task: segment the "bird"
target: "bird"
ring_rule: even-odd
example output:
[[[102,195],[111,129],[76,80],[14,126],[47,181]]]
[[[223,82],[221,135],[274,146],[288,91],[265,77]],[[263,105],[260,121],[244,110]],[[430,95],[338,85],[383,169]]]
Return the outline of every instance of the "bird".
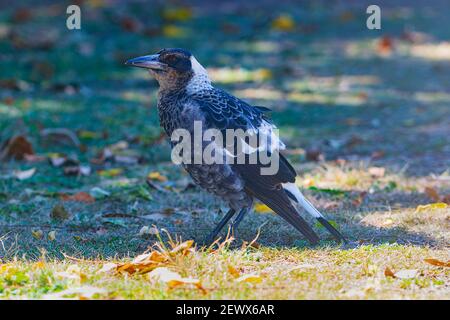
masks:
[[[188,50],[179,48],[165,48],[154,54],[146,55],[126,60],[125,65],[146,69],[155,78],[159,85],[157,106],[160,124],[169,138],[178,130],[182,129],[192,133],[195,122],[200,123],[203,129],[215,129],[221,132],[228,130],[248,130],[259,137],[268,137],[269,144],[259,143],[252,149],[249,143],[240,149],[234,148],[231,152],[220,144],[216,145],[216,154],[236,156],[233,151],[246,153],[247,159],[250,153],[261,150],[271,155],[286,146],[273,134],[276,129],[268,114],[271,110],[265,107],[252,105],[219,88],[214,86],[206,70]],[[318,244],[320,240],[318,235],[300,214],[302,208],[328,230],[337,242],[347,243],[346,239],[302,193],[295,183],[297,173],[285,157],[279,152],[277,173],[263,175],[261,169],[268,167],[259,160],[254,163],[194,163],[187,161],[181,164],[197,185],[220,198],[229,205],[229,209],[222,219],[206,238],[206,243],[213,243],[223,228],[231,221],[231,230],[234,235],[241,221],[252,209],[256,199],[266,205],[295,228],[313,245]],[[171,142],[172,148],[176,147],[176,143]],[[202,142],[201,148],[206,147]]]

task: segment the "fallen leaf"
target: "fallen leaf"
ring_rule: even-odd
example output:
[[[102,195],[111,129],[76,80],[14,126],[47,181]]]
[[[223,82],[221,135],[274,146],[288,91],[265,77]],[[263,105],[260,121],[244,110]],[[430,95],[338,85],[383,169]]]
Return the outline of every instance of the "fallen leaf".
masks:
[[[162,28],[163,35],[169,38],[180,38],[184,37],[187,33],[185,29],[177,26],[175,25],[167,25]]]
[[[430,199],[435,202],[439,202],[440,200],[440,196],[438,192],[434,188],[430,187],[425,187],[425,192]]]
[[[159,172],[150,172],[147,177],[148,179],[152,180],[161,181],[159,182],[164,182],[168,180],[166,176],[163,175]]]
[[[93,187],[89,192],[90,195],[96,199],[99,199],[104,198],[110,196],[110,192],[107,191],[98,187]]]
[[[50,231],[47,236],[48,240],[50,241],[54,241],[56,238],[56,231]]]
[[[34,153],[31,143],[24,136],[15,136],[10,139],[6,140],[0,147],[0,161],[3,161],[12,159],[19,160],[23,160],[26,155],[33,155]]]
[[[164,10],[162,15],[164,19],[171,21],[186,21],[192,18],[192,10],[188,7],[179,7],[175,8],[168,8]]]
[[[173,248],[170,252],[171,255],[173,255],[181,252],[183,254],[181,255],[186,255],[190,252],[189,249],[193,246],[194,242],[193,240],[189,240],[187,241],[186,241]]]
[[[240,272],[235,268],[233,266],[229,265],[228,267],[228,271],[233,277],[238,278],[240,276]]]
[[[262,203],[256,203],[254,207],[254,211],[258,213],[268,213],[273,212],[268,206]]]
[[[417,206],[415,213],[431,210],[441,209],[445,209],[449,206],[445,203],[431,203],[433,204],[421,205]]]
[[[31,168],[31,169],[20,171],[22,170],[15,170],[14,169],[13,174],[17,179],[21,180],[25,180],[30,178],[35,174],[36,170],[36,168]]]
[[[395,278],[395,275],[393,271],[388,267],[386,267],[384,271],[384,275],[387,277],[390,277]]]
[[[63,205],[59,204],[56,204],[51,211],[50,216],[52,219],[59,220],[65,220],[69,218],[70,216],[69,212],[67,211]]]
[[[450,267],[450,260],[446,262],[438,260],[439,259],[430,258],[426,258],[428,259],[424,259],[424,261],[430,264],[435,266],[446,267]]]
[[[312,149],[306,151],[306,159],[307,161],[311,161],[320,162],[325,160],[325,156],[323,154],[320,150]]]
[[[39,240],[43,238],[43,231],[39,229],[35,230],[33,230],[31,231],[32,235],[35,239]]]
[[[66,201],[74,201],[78,202],[91,203],[95,202],[95,198],[90,195],[89,193],[83,192],[78,192],[78,193],[71,195],[66,194],[62,194],[60,197],[61,200]]]
[[[277,18],[272,21],[272,27],[274,30],[285,31],[292,31],[295,27],[295,22],[290,15],[284,14],[277,17]]]
[[[148,279],[159,281],[167,284],[168,287],[172,289],[181,285],[191,284],[196,286],[200,290],[205,291],[201,284],[200,280],[193,278],[186,278],[182,277],[177,273],[172,271],[166,267],[158,267],[151,271],[148,275]]]
[[[237,282],[256,283],[258,283],[262,282],[262,278],[260,276],[253,274],[246,274],[248,275],[244,275],[236,279]]]
[[[114,168],[112,169],[104,170],[100,170],[99,169],[98,174],[103,177],[108,177],[108,178],[117,176],[123,173],[123,169],[119,168]]]
[[[394,274],[395,278],[404,279],[411,279],[415,278],[418,274],[418,270],[414,269],[405,269],[399,271]]]
[[[377,50],[380,54],[385,55],[387,55],[391,53],[393,48],[393,41],[389,36],[385,36],[380,39],[379,40],[377,44]]]

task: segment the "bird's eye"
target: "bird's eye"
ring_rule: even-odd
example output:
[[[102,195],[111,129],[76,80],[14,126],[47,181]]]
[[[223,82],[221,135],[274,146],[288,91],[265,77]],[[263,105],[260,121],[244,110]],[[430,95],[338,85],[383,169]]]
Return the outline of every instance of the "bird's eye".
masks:
[[[164,62],[165,62],[170,65],[176,64],[180,58],[175,55],[166,55],[168,56],[164,57]]]

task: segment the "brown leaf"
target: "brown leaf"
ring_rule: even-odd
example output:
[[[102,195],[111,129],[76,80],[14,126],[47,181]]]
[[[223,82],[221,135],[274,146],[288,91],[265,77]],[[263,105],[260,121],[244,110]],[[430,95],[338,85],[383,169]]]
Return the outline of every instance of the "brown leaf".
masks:
[[[440,200],[440,196],[438,192],[434,188],[430,187],[426,187],[425,190],[425,192],[429,198],[435,202],[439,202]]]
[[[446,267],[450,267],[450,261],[445,262],[437,259],[431,258],[426,258],[428,259],[424,259],[424,261],[430,264],[435,266]]]
[[[449,205],[450,205],[450,194],[443,196],[442,201],[443,202]]]
[[[0,161],[8,160],[12,159],[19,160],[23,160],[26,155],[33,155],[34,153],[31,143],[23,136],[18,135],[6,141],[0,148]]]
[[[309,161],[314,161],[318,162],[320,161],[324,161],[325,159],[324,155],[322,154],[320,150],[317,150],[313,149],[311,150],[307,150],[306,153],[306,160]]]
[[[65,209],[63,205],[59,204],[58,204],[54,206],[50,214],[50,216],[52,219],[59,220],[65,220],[69,218],[70,217],[70,213]]]
[[[390,277],[395,278],[395,275],[393,271],[388,267],[386,267],[384,271],[384,275],[387,277]]]
[[[389,54],[392,52],[393,46],[393,40],[388,36],[383,36],[378,42],[377,46],[377,50],[379,53],[384,55]]]
[[[233,277],[238,278],[240,276],[240,272],[235,268],[233,266],[229,265],[228,267],[228,271]]]
[[[74,201],[87,203],[91,203],[95,202],[95,198],[93,197],[89,194],[85,192],[78,192],[78,193],[71,195],[66,194],[62,194],[60,197],[61,200],[66,201]]]

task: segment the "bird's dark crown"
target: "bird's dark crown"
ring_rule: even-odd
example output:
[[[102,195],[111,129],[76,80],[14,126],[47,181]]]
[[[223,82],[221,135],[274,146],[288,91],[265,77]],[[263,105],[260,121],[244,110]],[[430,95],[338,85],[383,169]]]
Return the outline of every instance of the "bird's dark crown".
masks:
[[[168,48],[160,50],[157,54],[159,55],[159,61],[166,64],[170,67],[178,71],[185,72],[191,70],[192,65],[190,59],[192,55],[189,51],[179,48]]]

